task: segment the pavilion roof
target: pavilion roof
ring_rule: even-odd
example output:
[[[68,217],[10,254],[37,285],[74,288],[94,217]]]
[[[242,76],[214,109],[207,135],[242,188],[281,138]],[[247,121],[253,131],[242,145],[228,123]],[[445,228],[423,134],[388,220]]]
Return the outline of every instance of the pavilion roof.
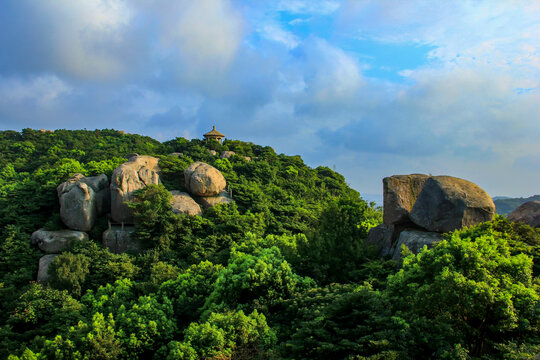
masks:
[[[215,126],[213,126],[213,130],[203,135],[203,136],[207,137],[205,136],[214,136],[225,137],[225,135],[215,129]]]

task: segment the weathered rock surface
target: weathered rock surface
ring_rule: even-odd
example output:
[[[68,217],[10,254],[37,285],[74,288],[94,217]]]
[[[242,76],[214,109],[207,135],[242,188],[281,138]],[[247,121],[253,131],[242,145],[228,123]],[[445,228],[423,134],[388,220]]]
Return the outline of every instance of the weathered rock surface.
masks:
[[[221,159],[228,159],[234,155],[236,155],[237,154],[233,151],[223,151],[220,156]]]
[[[104,232],[102,236],[102,245],[114,253],[122,253],[124,252],[137,253],[146,248],[145,244],[135,238],[134,234],[136,229],[132,226],[113,226]]]
[[[49,254],[51,255],[46,255],[42,256],[39,260],[39,264],[37,277],[37,281],[43,284],[47,284],[49,280],[48,268],[51,263],[58,254]]]
[[[230,195],[225,191],[224,191],[219,194],[220,195],[208,197],[200,197],[197,199],[202,206],[206,209],[214,206],[218,204],[226,204],[234,202],[234,201]]]
[[[518,222],[522,223],[538,228],[540,227],[540,201],[530,201],[520,205],[513,212],[508,215],[507,219],[514,222]]]
[[[169,156],[174,156],[180,158],[184,155],[183,154],[182,152],[172,152],[174,153],[170,153]]]
[[[98,176],[90,177],[85,177],[81,174],[77,173],[68,180],[57,187],[57,192],[60,204],[60,215],[63,222],[69,229],[84,231],[89,231],[93,227],[96,217],[108,211],[110,201],[109,184],[107,176],[103,174]]]
[[[209,151],[211,155],[216,156],[217,154],[218,153],[214,150],[209,150]]]
[[[132,200],[133,192],[151,184],[159,184],[160,182],[158,163],[159,159],[151,156],[134,156],[127,162],[119,166],[113,173],[111,180],[111,215],[114,222],[131,224],[134,222],[132,209],[129,208],[126,203]]]
[[[198,215],[203,215],[200,207],[194,199],[187,193],[174,190],[175,191],[171,191],[172,197],[172,211],[177,214],[181,213],[193,216]]]
[[[89,239],[88,235],[84,232],[72,230],[65,230],[49,231],[42,229],[40,229],[31,234],[31,244],[37,244],[42,251],[52,254],[58,254],[70,248],[74,242],[86,241]]]
[[[429,232],[418,230],[408,229],[401,232],[397,241],[393,254],[392,259],[395,260],[399,260],[401,253],[401,246],[403,245],[407,246],[408,249],[415,254],[418,254],[422,249],[425,244],[429,248],[434,246],[435,242],[442,240],[442,234],[434,232]]]
[[[371,245],[375,246],[378,250],[379,256],[384,257],[392,255],[392,251],[393,247],[392,245],[394,229],[394,226],[385,224],[380,225],[370,229],[368,236],[366,240],[366,245],[371,246]]]
[[[185,186],[190,194],[205,197],[218,195],[226,187],[226,183],[225,179],[219,170],[208,164],[201,162],[195,162],[188,167],[184,172]]]
[[[490,221],[494,218],[495,208],[493,201],[487,193],[475,184],[466,180],[449,176],[435,176],[427,179],[424,184],[420,193],[410,213],[411,220],[417,225],[429,231],[442,232],[447,232],[467,226],[471,226],[486,221]]]
[[[388,225],[405,224],[410,222],[409,214],[425,182],[429,176],[422,174],[413,174],[409,175],[396,175],[389,177],[383,179],[383,222]]]

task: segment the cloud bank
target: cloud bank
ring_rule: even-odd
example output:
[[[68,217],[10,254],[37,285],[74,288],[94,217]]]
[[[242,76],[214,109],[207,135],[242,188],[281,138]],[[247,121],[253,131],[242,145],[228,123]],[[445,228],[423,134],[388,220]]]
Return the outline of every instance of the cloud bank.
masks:
[[[44,128],[116,128],[146,134],[164,140],[177,136],[198,137],[214,124],[229,137],[274,146],[280,152],[302,155],[310,165],[336,167],[360,193],[381,193],[381,178],[392,174],[418,172],[455,175],[474,181],[493,195],[529,195],[540,193],[537,180],[540,176],[540,64],[540,5],[533,2],[451,1],[434,4],[423,1],[305,1],[251,2],[235,0],[168,1],[76,0],[52,1],[6,0],[0,13],[0,129]],[[383,65],[381,49],[386,53]],[[414,62],[405,59],[414,55]]]

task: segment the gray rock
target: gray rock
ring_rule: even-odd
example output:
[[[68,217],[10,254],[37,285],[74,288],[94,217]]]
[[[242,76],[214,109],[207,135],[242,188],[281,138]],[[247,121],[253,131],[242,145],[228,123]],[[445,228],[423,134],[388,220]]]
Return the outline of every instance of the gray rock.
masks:
[[[214,150],[209,150],[209,151],[211,155],[216,156],[217,154],[218,153]]]
[[[172,211],[177,214],[181,213],[193,216],[198,215],[203,215],[200,207],[194,199],[187,193],[174,190],[175,191],[171,191],[172,197]]]
[[[408,229],[401,232],[397,241],[393,254],[392,259],[395,260],[399,260],[401,255],[401,248],[404,244],[409,250],[415,254],[417,254],[423,249],[424,244],[429,248],[434,246],[435,242],[442,240],[442,234],[434,232],[428,232],[417,230]]]
[[[87,231],[91,230],[95,222],[96,217],[108,211],[110,201],[109,198],[109,184],[107,176],[103,174],[98,176],[90,177],[85,177],[81,174],[76,173],[69,180],[57,186],[57,192],[60,204],[60,215],[63,222],[67,227],[74,230]]]
[[[230,195],[226,191],[222,191],[219,195],[215,196],[205,197],[198,197],[197,199],[202,206],[206,209],[214,206],[218,204],[226,204],[233,203],[234,201]]]
[[[117,254],[125,252],[137,253],[147,248],[147,247],[143,242],[136,239],[134,235],[135,233],[135,228],[132,226],[111,226],[111,228],[105,231],[102,236],[102,244],[110,251]]]
[[[396,175],[389,177],[383,178],[383,220],[385,224],[390,225],[406,224],[410,222],[409,214],[428,176],[423,174],[413,174],[409,175]]]
[[[225,179],[219,170],[208,164],[201,162],[195,162],[188,167],[184,172],[184,176],[185,186],[190,194],[204,197],[217,195],[226,188],[226,183]]]
[[[170,153],[169,156],[174,156],[180,158],[184,155],[183,154],[182,152],[172,152],[174,153]]]
[[[128,154],[124,157],[129,160],[133,157],[136,157],[140,155],[136,153],[132,153]]]
[[[395,229],[393,225],[382,224],[370,229],[368,234],[368,238],[366,240],[366,245],[371,246],[375,246],[378,250],[379,256],[384,257],[392,255],[393,246],[392,245],[394,231]]]
[[[447,176],[435,176],[427,179],[414,205],[410,214],[411,220],[417,225],[429,231],[446,232],[492,220],[495,214],[495,206],[490,196],[483,190],[474,183],[458,178]]]
[[[39,260],[39,265],[37,277],[37,282],[44,284],[47,284],[49,280],[48,268],[51,263],[58,254],[49,254],[51,255],[46,255],[42,256]]]
[[[223,151],[221,155],[220,156],[221,159],[228,159],[232,157],[234,155],[236,155],[237,154],[233,151]]]
[[[160,184],[158,163],[159,159],[149,156],[137,156],[131,158],[128,162],[124,163],[114,170],[111,180],[110,193],[111,191],[111,217],[115,222],[119,223],[134,224],[133,211],[127,205],[128,202],[133,200],[133,192],[151,184]]]
[[[522,204],[518,207],[511,213],[508,215],[507,219],[514,222],[518,222],[522,223],[538,228],[540,227],[540,201],[529,201]]]
[[[52,254],[58,254],[70,248],[74,242],[87,241],[89,239],[88,235],[84,232],[72,230],[65,230],[49,231],[42,229],[40,229],[31,234],[31,244],[37,244],[42,251]]]

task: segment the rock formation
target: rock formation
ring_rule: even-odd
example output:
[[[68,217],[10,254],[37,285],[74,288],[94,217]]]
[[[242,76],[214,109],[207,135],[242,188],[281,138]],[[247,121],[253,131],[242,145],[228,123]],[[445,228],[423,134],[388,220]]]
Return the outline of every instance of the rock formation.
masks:
[[[140,241],[136,239],[134,235],[136,229],[132,226],[113,226],[105,231],[102,236],[102,245],[114,253],[121,253],[126,252],[137,253],[146,248],[144,244]]]
[[[39,260],[39,264],[37,277],[37,281],[43,284],[47,284],[49,279],[48,269],[50,264],[58,254],[48,254],[50,255],[45,255],[40,258]]]
[[[396,175],[389,177],[383,178],[383,204],[384,208],[383,219],[384,223],[388,225],[399,224],[405,224],[410,222],[409,214],[425,182],[429,176],[422,174],[413,174],[409,175]]]
[[[520,205],[513,212],[508,215],[507,219],[514,222],[518,222],[522,223],[538,228],[540,227],[540,201],[530,201]]]
[[[234,155],[236,155],[237,154],[233,151],[223,151],[220,156],[221,159],[228,159],[232,157]]]
[[[65,250],[68,250],[72,246],[73,242],[86,241],[89,239],[88,235],[84,232],[69,230],[48,231],[43,229],[39,229],[32,234],[30,239],[32,244],[37,244],[40,249],[45,252],[51,254],[58,254]]]
[[[91,230],[98,215],[108,212],[110,204],[109,182],[106,175],[102,175],[93,177],[85,177],[81,174],[77,173],[68,180],[57,187],[57,192],[60,204],[60,215],[63,222],[67,227],[74,230],[87,231]]]
[[[435,242],[442,240],[442,234],[435,232],[429,232],[413,229],[406,229],[400,233],[395,248],[393,252],[392,259],[399,260],[401,253],[401,246],[404,245],[412,252],[416,254],[420,252],[425,244],[429,249],[433,246]]]
[[[214,196],[219,194],[226,188],[226,183],[225,179],[219,170],[208,164],[201,162],[195,162],[188,167],[184,172],[184,179],[186,188],[190,194],[203,197]]]
[[[370,230],[366,244],[378,247],[380,256],[391,256],[395,259],[399,258],[402,244],[407,246],[413,253],[419,252],[424,245],[431,246],[442,238],[440,234],[494,219],[495,208],[491,197],[475,184],[465,180],[448,176],[430,176],[419,174],[411,175],[396,175],[383,179],[384,197],[383,219],[384,223]]]
[[[493,220],[495,213],[495,206],[490,196],[483,190],[474,183],[458,178],[447,176],[435,176],[427,179],[411,211],[410,216],[411,220],[417,225],[429,231],[443,232],[447,232],[484,222]]]
[[[172,197],[172,211],[177,214],[181,213],[193,216],[202,214],[201,208],[193,198],[187,193],[174,190],[175,191],[171,191]]]
[[[134,156],[114,170],[111,180],[111,216],[114,221],[118,223],[122,223],[133,224],[133,211],[128,207],[126,203],[132,200],[133,192],[151,184],[159,184],[160,182],[158,163],[159,159],[151,156]]]
[[[222,191],[221,193],[216,196],[206,197],[199,197],[198,200],[201,205],[206,209],[214,206],[218,204],[226,204],[234,202],[234,201],[230,195],[226,191]]]

